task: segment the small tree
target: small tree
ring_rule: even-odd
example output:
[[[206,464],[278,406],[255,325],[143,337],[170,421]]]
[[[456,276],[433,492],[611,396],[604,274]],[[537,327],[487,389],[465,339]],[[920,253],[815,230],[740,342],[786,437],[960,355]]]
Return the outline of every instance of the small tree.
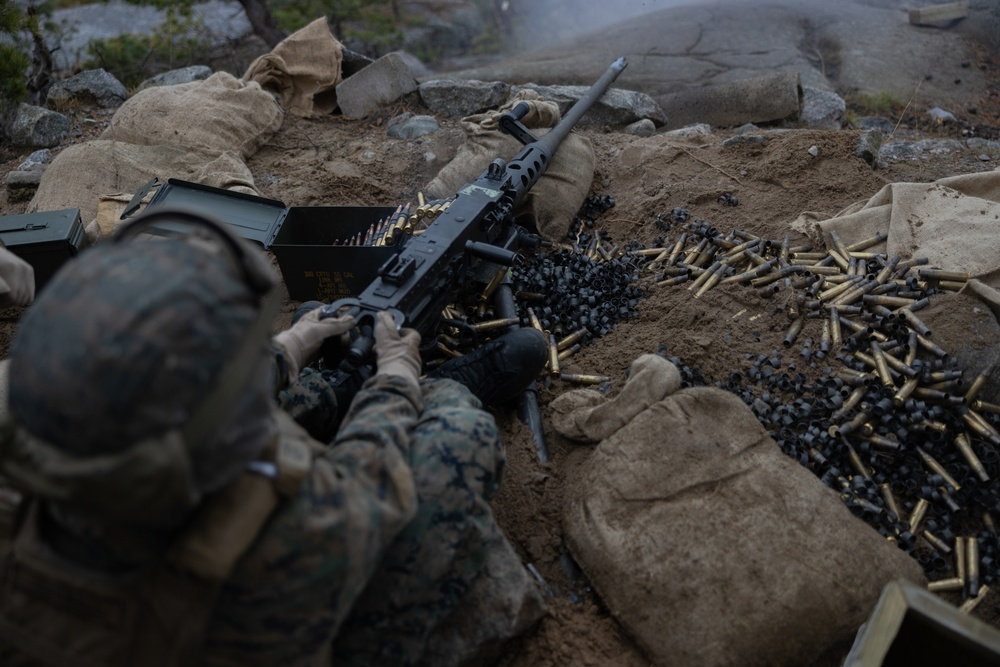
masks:
[[[26,26],[26,18],[18,5],[12,0],[0,0],[0,33],[10,40],[0,41],[0,116],[6,120],[11,116],[19,103],[28,98],[27,73],[32,61],[21,46],[23,31]]]

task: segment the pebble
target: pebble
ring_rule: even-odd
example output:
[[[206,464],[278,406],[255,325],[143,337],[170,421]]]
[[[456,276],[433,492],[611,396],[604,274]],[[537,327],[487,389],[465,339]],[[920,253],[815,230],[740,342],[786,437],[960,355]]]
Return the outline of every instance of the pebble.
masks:
[[[809,148],[807,152],[814,157],[818,157],[820,153],[820,150],[818,146],[814,145]]]

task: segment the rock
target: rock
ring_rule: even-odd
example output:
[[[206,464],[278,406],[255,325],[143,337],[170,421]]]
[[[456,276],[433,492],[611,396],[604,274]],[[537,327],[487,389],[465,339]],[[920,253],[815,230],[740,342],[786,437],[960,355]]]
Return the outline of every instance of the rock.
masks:
[[[712,134],[712,129],[710,125],[702,123],[690,125],[679,129],[668,131],[664,133],[666,136],[686,138],[701,136],[707,136]]]
[[[120,81],[104,69],[88,70],[67,79],[58,82],[51,87],[47,96],[47,103],[55,106],[64,105],[77,101],[84,104],[95,104],[104,108],[115,108],[121,105],[129,96],[128,91]]]
[[[335,86],[338,104],[344,116],[353,119],[361,119],[417,89],[417,83],[408,67],[398,53],[389,53]]]
[[[990,140],[978,137],[974,137],[966,140],[966,144],[970,150],[976,151],[988,155],[995,155],[1000,154],[1000,141]]]
[[[820,150],[818,146],[814,145],[813,144],[807,151],[810,155],[814,157],[818,157],[820,154]]]
[[[764,76],[716,85],[691,88],[667,95],[660,99],[666,112],[670,117],[670,129],[696,122],[705,122],[717,127],[731,127],[749,123],[761,123],[797,118],[801,112],[803,92],[799,72],[777,72]]]
[[[753,144],[757,144],[764,143],[767,139],[766,135],[758,134],[743,134],[731,137],[723,142],[723,147],[730,147],[738,145]]]
[[[150,87],[176,85],[206,79],[211,76],[213,72],[211,68],[203,65],[194,65],[165,72],[154,76],[142,82],[138,87],[137,92]]]
[[[642,119],[650,119],[658,126],[667,123],[667,116],[656,102],[648,95],[634,91],[612,88],[607,91],[590,109],[581,119],[580,125],[626,125]],[[541,86],[531,83],[515,86],[511,90],[512,96],[524,88],[536,91],[545,99],[559,103],[560,111],[564,114],[589,90],[589,86]]]
[[[13,145],[33,147],[53,147],[58,145],[65,137],[69,130],[69,119],[63,114],[40,107],[29,105],[21,103],[19,107],[11,131],[10,139]]]
[[[800,113],[800,120],[809,127],[828,130],[838,130],[842,128],[846,110],[846,103],[844,99],[835,93],[803,85],[803,92],[802,109]]]
[[[42,170],[27,170],[25,171],[13,171],[8,173],[6,183],[8,198],[12,201],[25,201],[32,198],[40,183],[42,175]]]
[[[759,127],[752,123],[746,123],[738,127],[733,130],[735,135],[740,135],[745,134],[756,133],[759,131]]]
[[[507,100],[510,94],[510,85],[503,82],[486,82],[475,80],[436,79],[419,84],[418,90],[424,104],[434,113],[444,117],[459,118],[499,107]]]
[[[389,127],[387,132],[388,136],[398,139],[413,139],[430,134],[438,130],[440,126],[434,117],[426,115],[416,115],[402,122],[394,124]]]
[[[880,149],[884,141],[884,136],[881,130],[877,129],[869,129],[860,136],[855,149],[855,155],[860,158],[873,167],[878,167],[878,158]]]
[[[428,67],[414,55],[406,51],[394,51],[400,57],[409,69],[414,78],[419,79],[430,77],[432,73]]]
[[[630,124],[625,127],[625,132],[631,134],[642,137],[646,137],[654,135],[656,132],[656,125],[651,119],[643,119]]]
[[[927,114],[936,124],[944,124],[956,122],[955,116],[951,113],[936,107],[927,110]]]
[[[872,116],[857,117],[856,123],[857,127],[862,130],[871,130],[875,129],[880,131],[887,136],[893,132],[894,128],[894,124],[889,120],[884,118]]]
[[[18,171],[44,171],[45,167],[52,161],[52,152],[46,148],[31,153],[17,168]]]
[[[342,48],[342,54],[341,73],[343,79],[349,78],[365,67],[373,63],[373,59],[369,57],[346,48]]]
[[[936,156],[946,155],[964,148],[962,141],[950,139],[926,139],[913,142],[893,142],[882,146],[879,151],[879,159],[889,161],[914,160],[927,160]]]

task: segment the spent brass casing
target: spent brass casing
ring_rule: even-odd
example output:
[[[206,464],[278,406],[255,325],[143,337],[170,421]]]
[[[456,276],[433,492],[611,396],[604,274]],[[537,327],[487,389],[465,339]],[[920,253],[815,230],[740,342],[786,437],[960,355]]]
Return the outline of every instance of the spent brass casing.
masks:
[[[899,255],[894,255],[886,264],[882,270],[876,276],[875,280],[880,284],[882,284],[889,280],[890,277],[895,270],[901,258]]]
[[[489,301],[497,288],[509,271],[508,267],[504,267],[496,272],[479,297],[480,301]]]
[[[870,421],[871,415],[861,410],[851,421],[838,425],[831,426],[834,435],[843,436],[854,433],[860,434],[862,436],[869,436],[875,431]]]
[[[680,275],[655,283],[656,287],[665,287],[669,286],[678,285],[689,280],[691,274],[688,273]]]
[[[848,451],[848,456],[849,462],[856,473],[867,479],[871,479],[871,473],[868,468],[861,459],[857,452],[850,444],[845,441],[845,445]]]
[[[688,286],[687,290],[696,290],[701,288],[715,273],[722,264],[719,262],[715,262],[702,273],[692,284]]]
[[[917,502],[909,519],[909,528],[910,532],[915,534],[929,507],[929,503],[925,498],[920,498]]]
[[[887,482],[880,484],[880,490],[887,509],[895,514],[898,520],[901,516],[900,510],[891,489],[891,485]]]
[[[982,585],[979,589],[978,594],[973,598],[967,599],[963,604],[958,607],[958,611],[963,614],[969,614],[985,599],[990,587],[986,585]]]
[[[979,414],[972,410],[970,410],[962,414],[962,418],[966,425],[974,432],[982,438],[987,440],[996,445],[1000,445],[1000,434],[987,422]]]
[[[685,254],[684,263],[691,265],[694,261],[702,252],[708,244],[709,240],[708,238],[703,238],[697,245]]]
[[[969,436],[965,433],[960,433],[955,438],[955,445],[977,477],[983,482],[988,482],[990,478],[983,464],[973,450]]]
[[[462,354],[448,347],[442,342],[439,340],[435,346],[436,350],[450,357],[454,358],[458,358],[463,356]]]
[[[991,365],[978,374],[968,389],[964,397],[966,404],[971,404],[976,398],[979,392],[988,381],[994,370],[995,365],[991,363]]]
[[[954,281],[946,281],[942,280],[937,283],[937,288],[944,291],[959,292],[963,290],[967,283]]]
[[[839,346],[842,342],[842,334],[840,324],[840,316],[837,308],[833,306],[830,310],[829,325],[831,342],[833,346]]]
[[[902,308],[913,305],[917,300],[912,299],[882,295],[875,295],[865,294],[862,298],[862,302],[866,304],[876,304],[896,308]]]
[[[820,349],[824,352],[828,352],[831,347],[831,343],[830,322],[828,318],[822,322],[821,334]]]
[[[908,308],[903,308],[899,310],[911,328],[919,334],[926,337],[931,336],[931,331],[929,327]]]
[[[830,259],[846,274],[849,269],[849,260],[843,255],[834,250],[829,250],[828,253]]]
[[[872,444],[877,448],[886,451],[894,451],[898,450],[900,446],[899,442],[890,438],[876,434],[871,435],[863,439]]]
[[[913,331],[909,331],[907,345],[908,349],[903,361],[909,366],[912,366],[916,358],[919,344],[917,338],[918,334]]]
[[[540,301],[544,301],[547,297],[545,294],[533,292],[528,292],[520,291],[516,293],[517,299],[523,301],[530,301],[535,302]]]
[[[791,346],[803,328],[804,322],[804,318],[800,317],[793,321],[786,333],[783,344],[786,348]]]
[[[984,511],[982,519],[985,527],[992,533],[996,533],[996,527],[992,516],[989,511]]]
[[[511,318],[505,318],[480,322],[471,325],[472,329],[478,332],[490,331],[520,324],[520,318],[513,317]]]
[[[966,592],[969,597],[976,597],[980,591],[980,561],[978,540],[974,537],[966,537]]]
[[[884,386],[894,386],[894,381],[884,354],[877,341],[871,340],[870,346],[875,364],[875,368],[880,380]]]
[[[561,373],[559,376],[560,379],[571,383],[592,385],[597,384],[602,384],[611,380],[608,376],[577,374]]]
[[[964,403],[963,397],[936,390],[918,387],[911,392],[915,398],[919,398],[928,401],[953,405],[960,405]]]
[[[927,542],[938,551],[943,554],[947,555],[953,553],[950,545],[939,537],[928,530],[923,530],[922,535]]]
[[[967,578],[967,544],[965,536],[956,536],[954,543],[954,566],[957,578],[963,583],[963,588]]]
[[[994,414],[1000,414],[1000,404],[986,402],[978,399],[971,402],[969,406],[972,409],[978,412],[988,412]]]
[[[890,368],[909,378],[917,377],[920,373],[911,366],[907,365],[905,362],[890,354],[883,348],[883,353],[886,362]]]
[[[916,337],[918,345],[924,349],[930,352],[934,355],[940,358],[945,358],[949,355],[946,351],[925,337],[917,333]]]
[[[849,252],[854,252],[861,251],[887,240],[888,234],[884,232],[879,232],[874,236],[854,243],[846,246],[846,250]],[[899,260],[897,255],[897,257],[897,263]]]
[[[557,342],[553,334],[548,334],[549,352],[549,374],[557,377],[560,373]]]
[[[928,583],[928,590],[932,592],[949,592],[962,590],[965,584],[964,580],[955,576],[954,578],[943,579],[931,582]]]
[[[916,449],[920,457],[928,468],[935,473],[939,474],[946,483],[950,485],[953,489],[958,490],[960,486],[957,480],[946,470],[942,464],[920,447],[918,446]]]
[[[864,278],[859,276],[850,276],[847,280],[827,290],[820,292],[816,297],[822,301],[832,301],[842,294],[855,287]]]
[[[529,307],[528,306],[527,311],[529,317],[529,321],[532,327],[544,334],[547,334],[542,327],[541,323],[535,312],[533,308]]]
[[[852,410],[859,404],[867,392],[867,386],[862,384],[854,389],[848,396],[840,407],[832,414],[830,418],[832,422],[839,422]]]
[[[920,278],[935,280],[958,281],[966,281],[971,280],[971,273],[967,272],[959,272],[928,268],[917,269],[917,273]]]
[[[558,342],[557,347],[560,351],[566,349],[584,338],[590,331],[585,327],[581,327],[568,335]]]
[[[559,351],[558,358],[560,362],[561,362],[575,354],[581,350],[582,346],[578,343],[576,343],[567,348],[563,350]]]
[[[682,251],[687,239],[687,233],[682,233],[676,242],[666,261],[667,264],[673,264]]]

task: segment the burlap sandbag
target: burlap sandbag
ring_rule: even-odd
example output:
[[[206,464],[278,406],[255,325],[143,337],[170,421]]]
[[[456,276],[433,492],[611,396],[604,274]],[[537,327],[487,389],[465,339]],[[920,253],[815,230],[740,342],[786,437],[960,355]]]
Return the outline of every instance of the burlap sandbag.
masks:
[[[904,258],[927,257],[931,266],[947,270],[967,272],[991,287],[1000,288],[1000,236],[996,233],[1000,220],[1000,170],[944,178],[931,183],[893,183],[885,186],[869,200],[855,203],[828,220],[816,220],[816,214],[804,213],[793,223],[794,227],[821,237],[829,245],[830,233],[835,232],[847,244],[873,237],[880,232],[889,234],[886,242],[870,249],[891,256],[898,254]]]
[[[655,665],[799,666],[848,648],[859,626],[865,621],[885,584],[898,577],[924,582],[918,564],[849,512],[837,496],[806,469],[783,454],[739,398],[716,388],[683,389],[650,405],[597,445],[575,474],[564,505],[564,525],[568,547],[605,603]],[[576,410],[592,417],[595,407],[594,392],[572,391],[558,398],[552,405],[562,423],[587,421],[571,417]],[[649,398],[662,390],[652,386]],[[643,392],[633,389],[629,401]]]
[[[118,109],[101,138],[140,145],[169,145],[201,150],[232,151],[246,158],[251,156],[272,137],[282,124],[283,113],[271,94],[265,91],[255,82],[244,82],[225,72],[217,72],[207,79],[178,85],[147,88],[130,98]]]
[[[522,143],[499,130],[498,119],[502,113],[509,111],[520,101],[525,101],[531,110],[521,121],[528,129],[541,130],[551,128],[561,119],[557,103],[542,100],[537,92],[525,88],[498,110],[465,117],[460,121],[467,138],[453,160],[443,167],[424,190],[431,198],[442,198],[452,195],[462,186],[477,179],[495,158],[510,160],[521,150]],[[520,204],[515,214],[527,217],[542,237],[554,241],[562,240],[588,193],[593,179],[596,157],[590,139],[571,132],[561,144],[546,172]],[[545,131],[536,131],[535,135],[543,135]]]
[[[243,76],[244,80],[257,82],[264,89],[276,95],[281,107],[299,116],[308,117],[329,114],[337,108],[335,88],[342,78],[342,44],[331,34],[325,17],[314,21],[280,42],[270,53],[262,55],[252,62]]]
[[[43,174],[40,184],[28,207],[28,212],[79,208],[85,225],[96,219],[101,195],[134,192],[155,176],[162,182],[174,177],[250,194],[257,194],[250,170],[237,153],[166,145],[150,146],[103,140],[96,140],[68,147],[58,154]]]

